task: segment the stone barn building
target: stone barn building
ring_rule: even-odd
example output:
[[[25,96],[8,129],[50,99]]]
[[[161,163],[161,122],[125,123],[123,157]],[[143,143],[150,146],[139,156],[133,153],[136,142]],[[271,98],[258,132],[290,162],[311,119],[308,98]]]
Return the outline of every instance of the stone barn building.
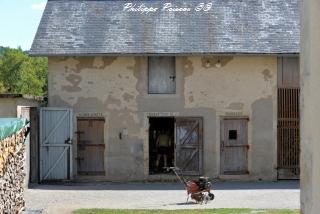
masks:
[[[299,35],[299,0],[285,1],[262,0],[248,1],[211,1],[181,0],[169,2],[160,0],[142,1],[132,1],[102,0],[98,1],[80,0],[65,1],[59,0],[49,0],[30,51],[31,56],[49,56],[49,81],[48,106],[52,108],[67,108],[72,110],[72,136],[64,142],[72,142],[71,148],[55,157],[48,148],[42,158],[49,157],[55,162],[48,172],[43,169],[45,175],[42,180],[60,179],[69,178],[83,178],[123,181],[169,179],[162,167],[175,165],[188,175],[203,175],[225,179],[258,180],[275,180],[279,178],[296,178],[299,173]],[[164,153],[159,153],[158,141],[160,133],[165,133],[169,142]],[[61,164],[67,166],[65,173],[58,172]]]

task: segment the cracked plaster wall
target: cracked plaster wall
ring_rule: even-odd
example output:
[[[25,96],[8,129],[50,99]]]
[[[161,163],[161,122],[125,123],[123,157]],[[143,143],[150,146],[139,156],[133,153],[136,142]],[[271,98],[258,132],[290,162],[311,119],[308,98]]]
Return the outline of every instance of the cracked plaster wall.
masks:
[[[76,117],[86,115],[100,116],[106,118],[105,131],[105,141],[106,145],[105,156],[106,178],[110,180],[142,180],[148,178],[148,116],[152,115],[165,116],[191,116],[203,118],[204,135],[204,174],[213,178],[219,175],[220,165],[220,121],[223,116],[249,116],[248,129],[248,141],[250,145],[249,156],[249,175],[230,177],[237,179],[265,179],[272,180],[276,178],[276,80],[277,58],[272,56],[204,56],[182,56],[176,57],[176,94],[170,95],[148,95],[148,84],[147,57],[127,57],[49,57],[49,107],[68,107],[73,108],[75,116],[74,123],[76,129]],[[125,138],[119,140],[119,134],[125,129],[128,134]],[[215,67],[218,61],[221,67]]]

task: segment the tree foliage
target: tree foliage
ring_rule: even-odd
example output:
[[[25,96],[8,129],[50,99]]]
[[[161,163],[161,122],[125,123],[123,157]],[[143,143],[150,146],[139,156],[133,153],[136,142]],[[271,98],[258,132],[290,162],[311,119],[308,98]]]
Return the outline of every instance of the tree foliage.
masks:
[[[2,55],[5,49],[4,47],[0,46],[0,55]]]
[[[24,52],[20,48],[16,49],[9,48],[5,48],[0,55],[0,92],[13,93],[18,93],[42,96],[47,93],[47,58],[39,57],[30,57]]]

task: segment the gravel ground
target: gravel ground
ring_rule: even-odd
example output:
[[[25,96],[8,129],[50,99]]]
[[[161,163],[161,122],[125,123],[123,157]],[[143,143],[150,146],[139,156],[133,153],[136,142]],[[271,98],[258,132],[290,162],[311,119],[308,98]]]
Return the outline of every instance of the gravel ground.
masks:
[[[215,196],[215,200],[205,205],[201,205],[190,202],[186,205],[186,193],[182,184],[176,183],[132,183],[126,184],[104,183],[76,183],[53,185],[37,185],[27,190],[25,195],[27,210],[26,214],[49,213],[57,213],[61,214],[68,213],[75,209],[82,208],[110,208],[133,209],[191,209],[214,208],[252,208],[256,209],[263,208],[280,209],[284,208],[293,209],[300,209],[299,199],[300,195],[299,184],[297,181],[283,181],[281,182],[227,182],[215,183],[213,186]]]

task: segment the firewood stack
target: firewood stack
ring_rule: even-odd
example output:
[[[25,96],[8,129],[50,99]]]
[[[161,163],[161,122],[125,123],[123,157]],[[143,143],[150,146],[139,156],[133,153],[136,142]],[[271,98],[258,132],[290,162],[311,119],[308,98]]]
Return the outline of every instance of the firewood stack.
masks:
[[[0,214],[14,214],[19,213],[23,210],[25,206],[24,195],[24,190],[23,185],[25,173],[24,171],[25,151],[24,139],[26,129],[22,129],[22,130],[15,134],[0,141]]]

